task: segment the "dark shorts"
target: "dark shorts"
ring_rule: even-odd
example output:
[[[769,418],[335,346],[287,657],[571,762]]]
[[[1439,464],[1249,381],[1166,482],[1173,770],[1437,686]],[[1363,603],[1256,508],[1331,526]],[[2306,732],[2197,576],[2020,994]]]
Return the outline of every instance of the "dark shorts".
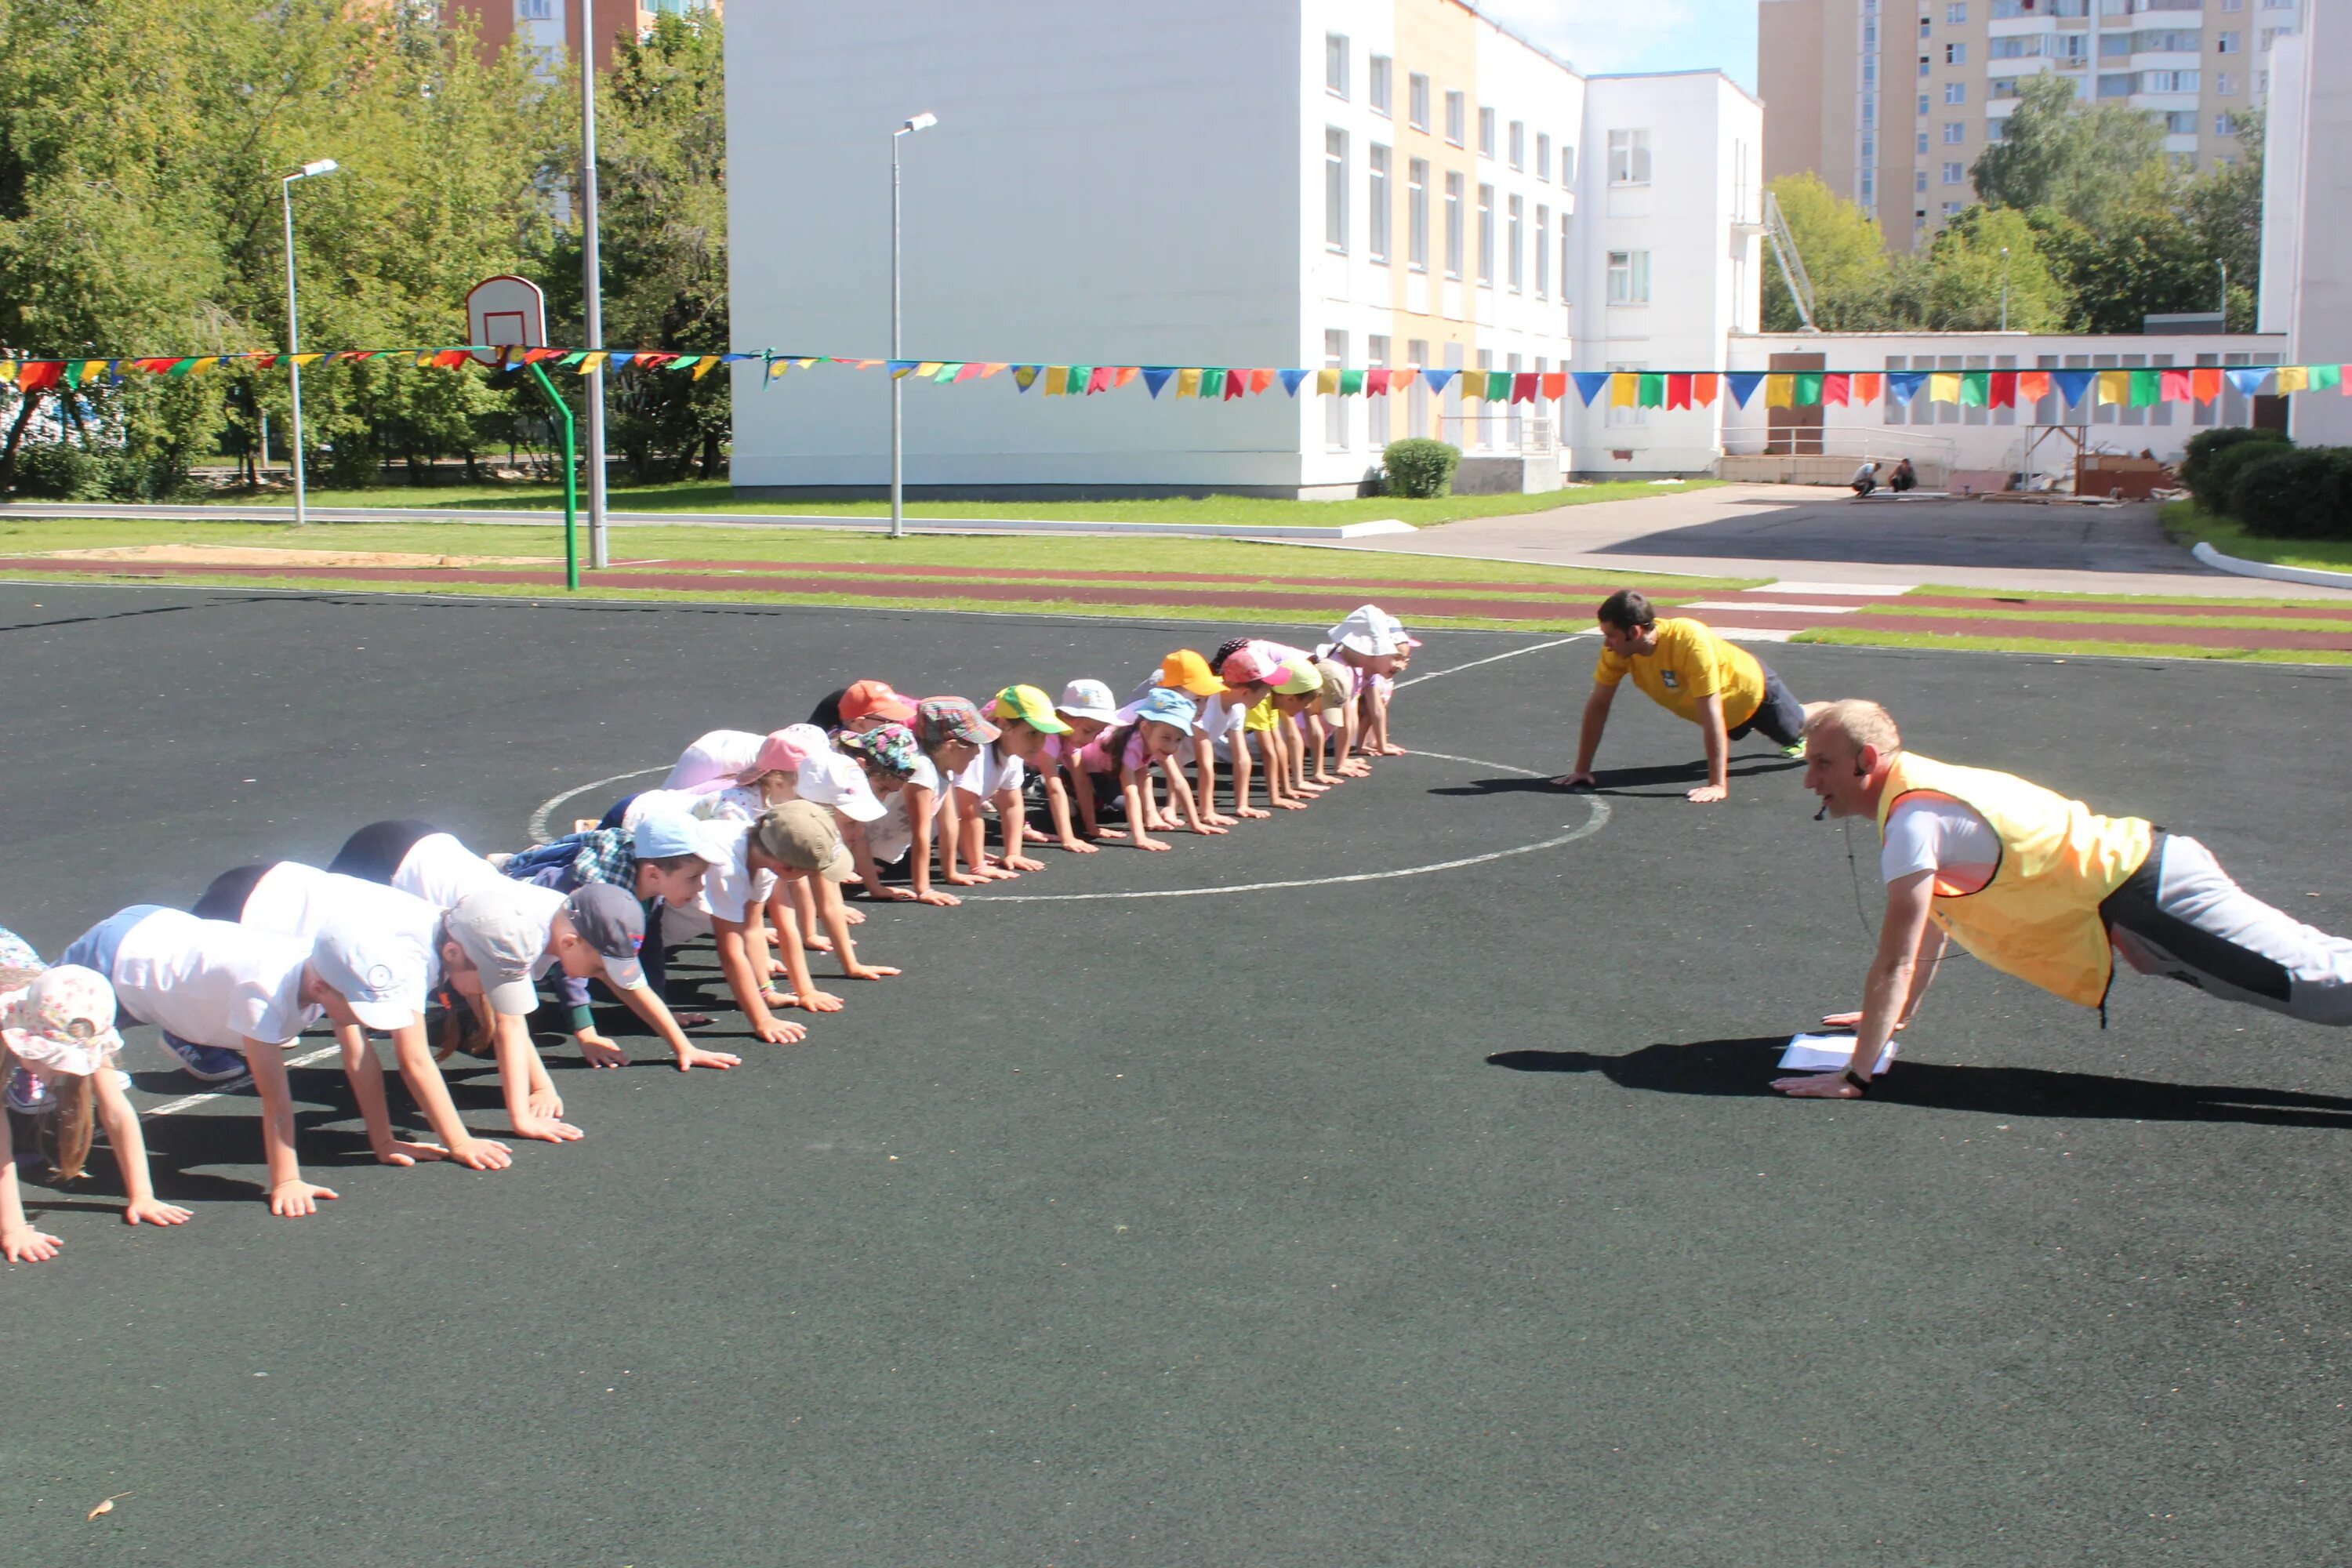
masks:
[[[1727,738],[1737,741],[1756,731],[1785,747],[1801,742],[1805,717],[1802,704],[1790,693],[1772,668],[1761,665],[1764,685],[1763,695],[1758,710],[1747,720],[1727,731]]]
[[[371,824],[353,833],[325,868],[329,871],[389,886],[409,850],[421,839],[442,830],[431,824],[415,820],[393,820]]]
[[[236,923],[240,921],[244,907],[257,884],[271,868],[264,864],[235,868],[218,876],[189,908],[197,918]]]

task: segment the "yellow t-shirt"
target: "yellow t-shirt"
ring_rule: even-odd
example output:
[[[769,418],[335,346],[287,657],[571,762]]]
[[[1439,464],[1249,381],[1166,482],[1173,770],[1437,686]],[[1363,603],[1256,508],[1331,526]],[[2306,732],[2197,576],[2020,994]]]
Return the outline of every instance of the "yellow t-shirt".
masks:
[[[1755,658],[1692,618],[1661,618],[1656,622],[1657,644],[1654,653],[1628,659],[1603,647],[1594,677],[1601,685],[1616,686],[1630,673],[1636,686],[1663,707],[1691,722],[1699,722],[1699,700],[1711,693],[1720,698],[1727,730],[1738,727],[1754,715],[1763,700],[1763,672]]]
[[[1275,729],[1276,717],[1271,695],[1262,698],[1246,711],[1244,717],[1244,728],[1245,731],[1266,732]]]

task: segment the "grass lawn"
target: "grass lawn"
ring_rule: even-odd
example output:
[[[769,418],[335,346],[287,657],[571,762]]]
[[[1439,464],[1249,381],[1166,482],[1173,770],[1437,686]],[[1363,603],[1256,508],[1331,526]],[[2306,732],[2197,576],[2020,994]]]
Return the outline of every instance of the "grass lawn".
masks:
[[[2174,539],[2185,544],[2210,542],[2219,552],[2245,560],[2297,567],[2352,572],[2352,540],[2282,540],[2252,535],[2232,520],[2200,512],[2192,500],[2182,500],[2166,503],[2159,511],[2160,523]]]
[[[2075,608],[2063,603],[2033,602],[1994,609],[1907,605],[1900,598],[1874,607],[1873,613],[1904,616],[1928,623],[1940,619],[1980,621],[1991,617],[2020,621],[2042,621],[2072,626],[2103,625],[2182,626],[2219,631],[2235,629],[2352,632],[2352,598],[2329,607],[2343,611],[2341,617],[2283,619],[2260,614],[2257,606],[2246,606],[2246,614],[2201,614],[2154,609],[2148,611]]]
[[[1887,600],[1883,609],[1906,608],[1905,599],[1915,596],[1993,599],[2006,606],[2012,602],[2026,606],[2047,605],[2055,609],[2084,602],[2130,604],[2143,596],[2118,594],[2026,591],[1973,585],[1926,584],[1911,590],[1904,596]],[[2283,608],[2319,608],[2352,614],[2352,602],[2342,598],[2208,597],[2200,595],[2192,598],[2185,595],[2154,596],[2146,601],[2152,604],[2192,604],[2201,606],[2258,610]]]
[[[909,500],[905,510],[909,517],[966,521],[1036,520],[1308,527],[1394,519],[1421,527],[1469,518],[1525,514],[1565,506],[1664,494],[1714,486],[1721,481],[1696,478],[1675,484],[1610,480],[1540,494],[1453,496],[1426,500],[1377,497],[1328,502],[1223,496],[1192,499],[1003,502]],[[725,479],[610,489],[607,502],[613,511],[733,512],[752,515],[888,516],[887,500],[813,501],[738,499]],[[561,510],[562,488],[535,482],[309,491],[312,506],[384,508],[502,508]],[[290,495],[216,495],[219,502],[292,506]]]
[[[2195,659],[2305,665],[2352,665],[2352,653],[2321,649],[2254,649],[2091,639],[2000,637],[1837,628],[1823,628],[1797,633],[1790,641],[1813,644],[1998,652],[2057,657],[2108,657],[2166,659]]]

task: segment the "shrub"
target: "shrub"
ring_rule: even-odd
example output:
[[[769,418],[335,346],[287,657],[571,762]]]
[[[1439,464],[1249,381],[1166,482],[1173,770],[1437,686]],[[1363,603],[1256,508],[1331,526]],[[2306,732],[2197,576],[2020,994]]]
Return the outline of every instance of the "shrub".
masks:
[[[2240,465],[2229,495],[2229,513],[2252,533],[2272,538],[2352,539],[2352,448],[2330,447],[2298,448],[2277,447],[2252,461]]]
[[[2212,516],[2229,513],[2235,481],[2250,466],[2296,449],[2284,440],[2242,442],[2222,447],[2205,461],[2196,480],[2189,486],[2200,510]]]
[[[1391,443],[1383,449],[1382,459],[1385,493],[1406,498],[1425,499],[1446,495],[1462,454],[1454,445],[1429,438],[1408,438]]]
[[[2283,432],[2242,426],[2226,426],[2196,432],[2186,444],[2185,455],[2178,472],[2180,482],[2193,493],[2203,510],[2219,511],[2227,500],[2227,483],[2208,492],[2206,479],[2208,467],[2219,453],[2247,444],[2287,442],[2288,438]]]
[[[104,460],[79,446],[68,443],[25,444],[16,455],[12,489],[20,495],[66,500],[103,499],[105,488]]]

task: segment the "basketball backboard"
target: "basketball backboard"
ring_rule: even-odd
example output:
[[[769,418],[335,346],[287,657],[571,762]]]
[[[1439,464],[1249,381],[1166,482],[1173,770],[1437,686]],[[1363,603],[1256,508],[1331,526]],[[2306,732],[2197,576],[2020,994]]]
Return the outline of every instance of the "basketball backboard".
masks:
[[[475,357],[486,363],[496,364],[497,354],[478,352],[479,347],[546,347],[543,294],[540,288],[530,280],[507,274],[486,279],[467,294],[468,343],[478,346]]]

